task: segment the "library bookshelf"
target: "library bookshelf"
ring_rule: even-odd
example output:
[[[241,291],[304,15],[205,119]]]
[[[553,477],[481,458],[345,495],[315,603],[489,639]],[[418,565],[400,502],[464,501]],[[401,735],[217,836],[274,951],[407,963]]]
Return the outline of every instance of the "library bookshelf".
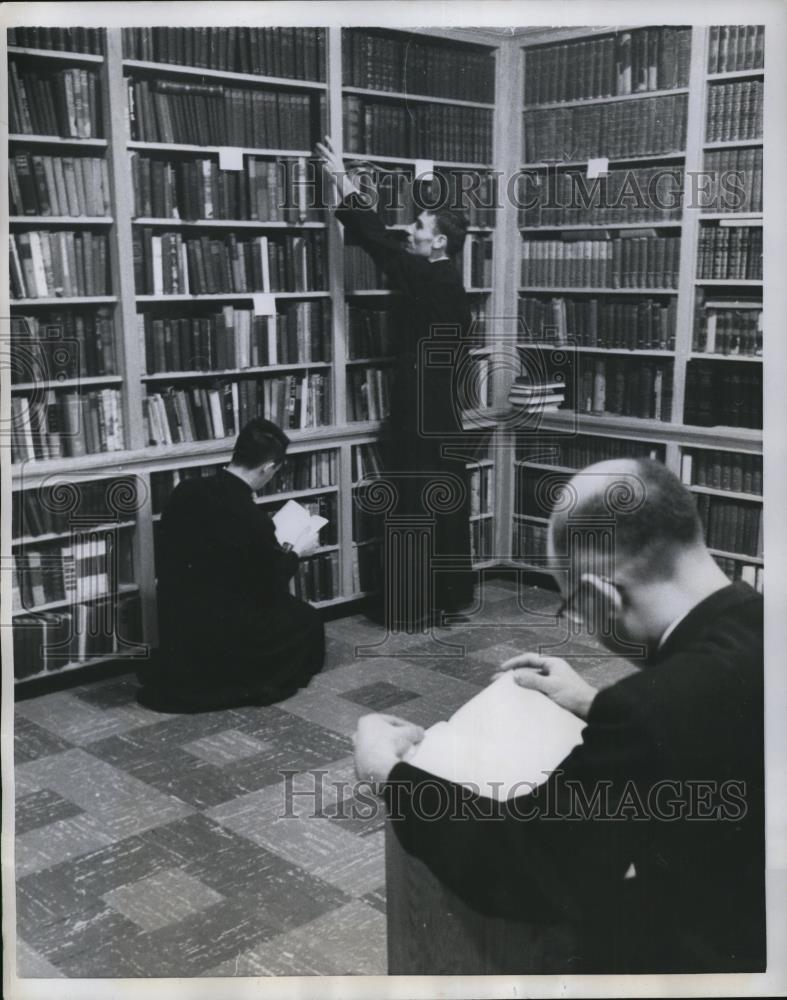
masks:
[[[763,77],[760,39],[729,27],[694,27],[667,39],[653,29],[495,33],[333,27],[325,29],[140,29],[133,35],[116,28],[64,39],[53,30],[10,39],[12,204],[9,229],[25,257],[11,302],[24,360],[11,385],[17,434],[13,475],[19,681],[137,654],[156,642],[155,551],[161,506],[177,480],[217,468],[228,460],[238,419],[261,409],[282,420],[292,442],[284,479],[257,499],[269,510],[291,497],[329,513],[334,528],[294,582],[299,594],[326,608],[366,596],[379,582],[380,534],[360,517],[355,499],[361,481],[377,472],[391,358],[390,289],[344,240],[328,204],[304,211],[297,182],[315,140],[328,131],[347,157],[375,164],[379,178],[412,175],[427,163],[447,184],[457,171],[542,178],[586,173],[589,159],[607,158],[608,177],[670,173],[685,187],[691,172],[710,168],[742,170],[749,195],[742,205],[675,206],[662,216],[524,214],[502,195],[499,210],[472,217],[462,270],[484,346],[475,350],[485,394],[467,424],[488,434],[471,467],[471,538],[475,564],[541,572],[546,517],[538,484],[612,454],[653,454],[682,476],[697,496],[709,541],[726,572],[761,585],[761,419],[741,402],[756,398],[762,363],[762,280],[755,267],[761,222],[762,126],[753,125]],[[509,351],[512,337],[526,353],[568,355],[579,391],[560,410],[544,413],[536,449],[511,429],[510,368],[493,363],[496,350]],[[563,122],[617,115],[618,133],[613,145],[547,148],[538,130],[548,114]],[[637,417],[580,392],[587,370],[612,400],[615,379],[636,373],[649,403]],[[675,135],[636,146],[636,129],[624,143],[621,122],[649,120],[667,106]],[[294,181],[295,214],[277,216],[265,194],[282,162]],[[634,344],[613,338],[631,326],[629,309],[644,311],[650,325]],[[69,631],[87,635],[43,662],[40,644]],[[568,60],[576,57],[585,91],[559,92]],[[736,399],[735,413],[687,405],[702,397]],[[618,87],[614,69],[622,51],[624,66],[646,77]],[[279,131],[248,123],[274,107]],[[559,270],[565,245],[588,264]],[[63,361],[51,331],[59,330],[74,355]],[[49,87],[50,94],[34,121],[29,108]],[[70,88],[70,103],[57,103],[57,83]],[[682,52],[680,67],[669,62],[667,43]],[[662,261],[665,281],[641,263]],[[415,55],[404,78],[403,43]],[[592,255],[603,241],[607,271]],[[558,342],[547,309],[560,314]],[[648,249],[632,262],[631,240]]]

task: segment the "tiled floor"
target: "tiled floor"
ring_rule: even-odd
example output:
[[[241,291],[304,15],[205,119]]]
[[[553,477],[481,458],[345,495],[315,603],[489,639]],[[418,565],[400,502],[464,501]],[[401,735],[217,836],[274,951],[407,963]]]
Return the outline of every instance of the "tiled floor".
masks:
[[[512,654],[555,641],[555,594],[528,586],[517,593],[512,580],[485,580],[478,610],[467,625],[438,632],[439,640],[459,647],[452,650],[420,634],[382,643],[377,657],[357,657],[356,647],[382,642],[384,631],[359,615],[329,623],[327,669],[304,691],[280,705],[181,717],[157,714],[136,705],[133,674],[18,702],[16,709],[16,844],[18,973],[28,977],[125,977],[385,974],[386,964],[383,817],[352,796],[352,734],[358,718],[371,710],[396,713],[426,726],[447,716],[489,681],[493,668]],[[567,647],[575,667],[600,687],[633,669],[620,660],[609,660],[586,638]]]

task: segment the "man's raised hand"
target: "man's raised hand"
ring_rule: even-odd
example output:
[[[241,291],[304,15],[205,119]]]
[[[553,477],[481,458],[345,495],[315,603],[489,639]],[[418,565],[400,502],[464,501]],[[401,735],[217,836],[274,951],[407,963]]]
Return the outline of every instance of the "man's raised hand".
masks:
[[[512,658],[504,662],[495,675],[495,679],[506,672],[511,671],[517,684],[523,687],[538,691],[544,694],[557,704],[585,720],[598,690],[583,680],[569,664],[561,658],[545,656],[535,653],[527,653]]]

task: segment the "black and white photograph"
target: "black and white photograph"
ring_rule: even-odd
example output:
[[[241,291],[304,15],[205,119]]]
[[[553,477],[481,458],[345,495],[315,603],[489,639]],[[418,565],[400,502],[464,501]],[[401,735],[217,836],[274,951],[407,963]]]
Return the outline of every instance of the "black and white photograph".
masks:
[[[781,2],[441,2],[7,3],[0,10],[5,89],[4,266],[0,335],[3,977],[8,1000],[60,997],[258,997],[787,996],[787,843],[785,427],[785,128],[787,9]]]

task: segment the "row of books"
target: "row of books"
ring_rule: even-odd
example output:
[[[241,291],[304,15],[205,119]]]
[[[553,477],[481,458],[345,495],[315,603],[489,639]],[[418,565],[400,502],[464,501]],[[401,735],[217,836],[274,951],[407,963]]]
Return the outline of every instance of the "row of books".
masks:
[[[623,235],[609,239],[577,239],[564,237],[557,240],[523,240],[521,278],[524,287],[540,287],[677,288],[681,240],[678,236],[639,235],[636,229]]]
[[[131,139],[135,141],[239,147],[261,149],[311,149],[315,140],[326,133],[326,105],[324,93],[299,93],[269,89],[259,90],[226,87],[220,84],[180,83],[165,79],[153,80],[126,78],[128,118]]]
[[[455,258],[457,265],[461,267],[464,288],[483,288],[491,286],[492,282],[493,262],[493,241],[491,235],[471,233],[466,238],[463,253]]]
[[[393,315],[389,309],[361,307],[345,303],[345,326],[348,348],[348,358],[353,359],[393,355],[397,348],[398,339],[393,322]]]
[[[324,81],[326,77],[326,30],[322,28],[300,27],[142,27],[122,29],[123,56],[127,59],[158,62],[232,72],[307,80]]]
[[[651,27],[567,43],[546,45],[525,51],[525,84],[524,99],[526,104],[550,103],[622,95],[687,86],[691,39],[691,27]]]
[[[382,269],[362,247],[345,242],[344,248],[344,285],[346,291],[372,290],[389,289],[388,281]]]
[[[698,243],[698,277],[707,279],[760,280],[763,274],[763,232],[761,227],[729,227],[705,225],[700,228]]]
[[[490,103],[494,102],[494,57],[491,51],[464,45],[461,50],[406,32],[372,32],[364,28],[347,28],[342,33],[343,56],[343,81],[345,86]]]
[[[710,31],[707,72],[711,74],[733,72],[763,67],[764,61],[764,25],[748,24],[737,25],[711,26]]]
[[[347,153],[416,158],[429,158],[434,160],[489,163],[492,155],[492,111],[482,108],[421,103],[404,105],[352,95],[345,95],[343,100],[344,142]]]
[[[65,542],[56,542],[19,548],[14,552],[12,585],[13,611],[28,610],[55,603],[98,599],[113,591],[121,581],[121,550],[125,551],[126,579],[130,555],[128,538],[118,550],[114,544],[115,538],[97,531],[88,535],[72,537]]]
[[[745,80],[713,84],[709,86],[706,126],[706,142],[757,139],[763,135],[763,82],[759,80]]]
[[[252,156],[244,157],[244,170],[222,170],[215,158],[180,159],[172,160],[149,157],[132,151],[130,155],[135,216],[189,220],[219,219],[298,223],[319,220],[323,214],[317,205],[315,164],[304,157],[285,159],[264,159]]]
[[[762,147],[745,147],[739,148],[705,151],[704,172],[714,183],[714,198],[703,207],[703,211],[726,212],[763,212],[763,180]]]
[[[493,467],[486,465],[480,465],[470,468],[470,481],[469,485],[470,495],[470,516],[476,516],[494,512],[495,496],[494,488],[495,482],[494,471]]]
[[[98,74],[93,70],[74,68],[48,72],[20,70],[16,60],[12,59],[9,64],[9,120],[11,133],[30,135],[47,135],[80,139],[100,138],[103,134],[102,111]]]
[[[543,565],[543,558],[547,553],[547,526],[542,524],[517,520],[514,526],[514,556],[526,561],[535,558],[539,560],[539,565]]]
[[[339,568],[339,552],[327,552],[305,559],[300,560],[297,571],[291,583],[292,592],[301,600],[311,602],[319,602],[334,599],[341,591]]]
[[[692,351],[731,356],[761,356],[763,352],[763,319],[762,302],[758,308],[722,308],[698,307],[692,346]]]
[[[584,173],[577,171],[551,171],[521,175],[526,182],[525,191],[530,197],[523,198],[524,206],[520,211],[520,226],[575,225],[579,224],[598,225],[622,222],[646,222],[680,220],[682,212],[683,170],[675,167],[654,166],[642,168],[609,171],[606,175],[589,181]]]
[[[17,152],[9,161],[9,204],[12,215],[65,216],[108,216],[111,211],[110,189],[107,163],[106,159],[90,157],[39,156],[25,152]]]
[[[332,449],[291,454],[287,456],[283,465],[262,490],[265,495],[333,486],[337,484],[338,468],[338,453]]]
[[[286,430],[307,428],[330,424],[332,417],[330,382],[322,373],[305,373],[260,379],[229,382],[220,379],[208,387],[168,388],[143,397],[143,416],[150,446],[193,441],[216,440],[236,435],[247,422],[257,416],[264,416]]]
[[[760,455],[706,449],[684,450],[681,459],[681,479],[684,484],[710,487],[716,489],[748,493],[761,497],[763,488],[763,463]]]
[[[156,234],[149,226],[135,229],[133,236],[135,286],[138,294],[207,294],[241,292],[294,292],[323,289],[327,281],[324,236],[322,232],[294,235],[279,234],[241,239],[234,233],[216,239],[207,235],[188,239],[179,232]]]
[[[672,350],[675,346],[677,303],[674,295],[667,300],[647,298],[617,301],[594,297],[562,297],[540,298],[524,296],[519,299],[519,315],[525,326],[525,341],[533,341],[563,347],[573,344],[580,346],[611,348]]]
[[[14,677],[20,681],[60,670],[70,664],[126,652],[142,640],[140,601],[136,596],[119,599],[113,595],[102,601],[91,604],[77,604],[61,611],[15,616],[13,633]]]
[[[474,561],[492,558],[494,554],[494,539],[495,527],[493,518],[485,518],[470,522],[470,545],[471,559]]]
[[[714,554],[713,558],[724,574],[733,582],[741,581],[749,584],[759,592],[763,593],[763,567],[745,563],[740,560]]]
[[[585,435],[570,435],[550,434],[548,439],[533,452],[532,445],[519,445],[516,458],[520,461],[559,466],[574,469],[580,469],[597,462],[620,458],[651,458],[660,461],[664,461],[664,445],[639,440]]]
[[[98,527],[107,522],[132,519],[132,512],[126,510],[128,498],[138,496],[142,488],[134,477],[128,476],[88,481],[72,481],[50,485],[45,483],[36,488],[19,490],[12,493],[12,531],[15,540],[59,533],[77,532],[94,525]]]
[[[412,168],[384,168],[379,165],[357,163],[352,169],[361,188],[369,200],[370,207],[376,211],[385,225],[390,226],[410,224],[423,208],[431,210],[447,208],[464,212],[470,227],[490,227],[495,226],[498,194],[497,180],[494,174],[467,168],[435,169],[430,179],[414,175]]]
[[[347,395],[348,421],[373,421],[387,419],[390,411],[390,385],[391,375],[387,370],[377,367],[354,367],[347,372]]]
[[[251,310],[238,309],[228,304],[219,312],[204,317],[174,318],[155,318],[151,311],[137,314],[138,327],[144,340],[148,374],[171,372],[206,372],[283,364],[294,364],[329,361],[331,354],[330,329],[330,302],[326,299],[284,303],[275,317],[255,315]]]
[[[712,426],[717,425],[735,427],[762,428],[762,373],[759,366],[748,364],[737,365],[733,362],[718,362],[692,361],[687,366],[685,396],[686,400],[684,419],[686,423],[702,426]]]
[[[573,161],[596,157],[622,158],[628,156],[653,155],[677,153],[685,150],[687,117],[687,100],[685,94],[632,101],[525,112],[524,120],[524,157],[526,163]]]
[[[742,502],[707,494],[694,494],[705,533],[706,542],[709,547],[727,552],[739,553],[752,556],[761,556],[761,530],[762,504]]]
[[[379,445],[376,441],[366,444],[353,446],[352,453],[352,476],[354,484],[368,478],[373,478],[382,474],[384,465]]]
[[[84,229],[77,232],[62,230],[53,231],[37,230],[9,234],[11,297],[15,299],[84,296],[103,296],[109,294],[107,235]]]
[[[640,358],[597,358],[580,366],[573,409],[581,413],[607,414],[646,419],[654,419],[667,422],[671,420],[673,365],[661,362],[655,363]]]
[[[14,395],[11,400],[12,426],[12,461],[42,460],[120,450],[126,445],[120,391],[108,388],[80,392],[56,392],[50,389],[42,396]]]
[[[68,310],[25,316],[14,316],[11,321],[13,348],[12,383],[57,381],[88,376],[112,375],[118,372],[113,313],[109,308],[101,307],[83,312]]]
[[[29,48],[100,55],[104,53],[104,37],[102,28],[86,27],[70,27],[66,28],[48,27],[18,27],[6,29],[8,45]]]

